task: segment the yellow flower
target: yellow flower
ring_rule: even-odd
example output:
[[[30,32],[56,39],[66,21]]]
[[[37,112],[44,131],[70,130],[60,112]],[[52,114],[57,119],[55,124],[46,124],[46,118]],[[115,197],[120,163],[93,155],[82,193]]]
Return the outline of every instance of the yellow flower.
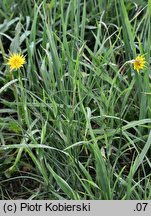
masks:
[[[7,65],[9,65],[11,70],[17,69],[16,70],[20,68],[20,67],[24,67],[22,66],[24,65],[26,61],[25,62],[25,57],[24,56],[20,54],[14,53],[15,54],[11,54],[8,60]]]
[[[135,69],[138,73],[139,71],[139,70],[143,69],[145,67],[145,63],[146,63],[145,59],[143,55],[138,55],[134,61],[133,60],[134,67],[134,71]]]

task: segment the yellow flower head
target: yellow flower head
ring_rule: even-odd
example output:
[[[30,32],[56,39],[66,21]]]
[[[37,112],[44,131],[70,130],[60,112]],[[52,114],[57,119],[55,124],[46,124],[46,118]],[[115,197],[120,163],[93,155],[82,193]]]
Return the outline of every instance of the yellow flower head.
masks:
[[[135,69],[138,73],[139,71],[139,70],[143,69],[145,67],[145,63],[146,63],[145,59],[143,55],[138,55],[134,61],[133,60],[134,67],[134,71]]]
[[[24,56],[20,54],[14,53],[13,55],[12,53],[8,59],[7,65],[9,65],[11,70],[17,69],[16,70],[20,68],[21,66],[22,68],[25,63],[25,57]]]

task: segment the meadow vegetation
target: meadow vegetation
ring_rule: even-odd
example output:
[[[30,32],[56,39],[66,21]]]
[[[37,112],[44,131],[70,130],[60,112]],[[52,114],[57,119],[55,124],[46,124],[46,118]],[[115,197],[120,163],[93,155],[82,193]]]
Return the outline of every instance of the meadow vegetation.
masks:
[[[87,199],[108,199],[112,200],[123,199],[151,199],[151,119],[151,74],[150,70],[151,54],[151,0],[45,0],[1,0],[0,5],[0,199],[74,199],[78,200]],[[26,62],[22,67],[13,71],[8,64],[8,59],[12,52],[25,56]],[[139,71],[134,69],[134,60],[141,55],[145,60],[145,66]]]

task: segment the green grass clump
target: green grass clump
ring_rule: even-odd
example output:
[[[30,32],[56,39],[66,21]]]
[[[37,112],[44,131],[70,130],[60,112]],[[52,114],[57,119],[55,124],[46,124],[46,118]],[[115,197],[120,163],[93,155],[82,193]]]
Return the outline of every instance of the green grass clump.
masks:
[[[150,149],[151,141],[151,86],[150,82],[151,76],[150,71],[151,47],[150,43],[151,33],[150,23],[151,19],[151,0],[130,1],[118,0],[74,0],[59,0],[11,1],[6,0],[0,2],[0,106],[0,183],[0,199],[96,199],[124,200],[129,199],[151,199],[150,184],[151,153]],[[7,63],[9,53],[22,53],[26,59],[26,64],[17,71],[11,71]],[[133,61],[138,54],[145,55],[145,68],[138,73],[133,68]]]

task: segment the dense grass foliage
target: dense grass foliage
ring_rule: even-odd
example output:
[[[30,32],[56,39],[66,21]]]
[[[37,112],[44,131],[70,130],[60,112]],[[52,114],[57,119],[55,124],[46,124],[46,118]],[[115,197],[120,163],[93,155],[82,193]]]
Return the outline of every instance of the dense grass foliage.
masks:
[[[151,152],[150,148],[151,142],[151,74],[150,70],[151,52],[151,0],[66,0],[2,0],[0,6],[0,121],[0,199],[7,199],[135,199],[151,199],[151,172]],[[22,53],[26,58],[26,63],[23,68],[12,72],[7,64],[8,53]],[[145,55],[146,67],[138,73],[133,68],[132,60],[139,54]]]

